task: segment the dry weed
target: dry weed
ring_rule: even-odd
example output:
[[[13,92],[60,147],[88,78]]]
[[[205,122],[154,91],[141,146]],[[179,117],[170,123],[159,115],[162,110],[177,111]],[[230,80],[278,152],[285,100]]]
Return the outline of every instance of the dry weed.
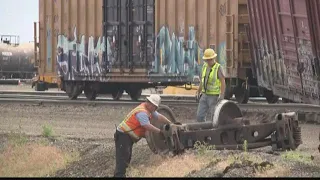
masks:
[[[65,154],[61,151],[55,147],[39,145],[40,144],[27,144],[23,146],[9,146],[0,156],[0,177],[40,177],[47,176],[59,169],[65,168],[66,164],[76,158],[78,156],[72,156]]]
[[[185,155],[178,156],[171,158],[164,158],[160,156],[154,156],[150,159],[149,160],[148,165],[150,162],[150,166],[142,165],[137,166],[139,167],[130,167],[128,171],[128,176],[133,177],[183,177],[193,171],[198,171],[202,169],[208,165],[211,161],[211,159],[210,158],[200,157],[193,154],[183,154]]]

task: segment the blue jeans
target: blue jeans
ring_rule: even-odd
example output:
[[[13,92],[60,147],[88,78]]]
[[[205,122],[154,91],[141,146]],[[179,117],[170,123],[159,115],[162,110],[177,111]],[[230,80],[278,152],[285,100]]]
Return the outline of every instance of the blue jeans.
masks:
[[[199,122],[212,121],[213,116],[214,114],[215,106],[216,106],[219,95],[210,95],[202,94],[201,98],[200,98],[198,107],[197,112],[197,121]]]

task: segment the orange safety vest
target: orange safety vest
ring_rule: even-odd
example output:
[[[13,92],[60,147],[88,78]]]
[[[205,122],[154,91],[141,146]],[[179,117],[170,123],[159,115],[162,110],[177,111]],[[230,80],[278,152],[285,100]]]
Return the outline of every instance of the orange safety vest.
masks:
[[[146,103],[142,103],[130,112],[122,122],[120,123],[119,128],[120,129],[125,133],[129,134],[134,140],[134,141],[138,142],[142,137],[146,137],[145,136],[146,129],[142,127],[139,121],[136,117],[135,115],[138,113],[142,112],[146,112],[148,115],[150,120],[151,118],[151,113],[146,109],[145,104]]]

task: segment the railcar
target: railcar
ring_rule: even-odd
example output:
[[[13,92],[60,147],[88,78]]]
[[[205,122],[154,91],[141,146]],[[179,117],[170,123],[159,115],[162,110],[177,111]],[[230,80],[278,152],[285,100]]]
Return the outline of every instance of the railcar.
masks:
[[[115,99],[119,99],[125,90],[134,99],[139,99],[142,89],[158,87],[191,86],[195,77],[199,75],[203,64],[202,58],[204,50],[209,47],[214,49],[219,54],[217,59],[223,68],[227,79],[227,89],[225,94],[227,99],[234,95],[239,103],[244,103],[248,102],[249,97],[266,96],[273,95],[266,89],[258,88],[256,81],[252,76],[251,57],[247,28],[249,20],[246,0],[125,0],[39,0],[39,33],[39,42],[34,41],[39,49],[39,70],[35,85],[38,90],[46,90],[48,84],[56,84],[69,95],[70,99],[76,99],[83,91],[89,100],[94,100],[98,94],[111,94]]]

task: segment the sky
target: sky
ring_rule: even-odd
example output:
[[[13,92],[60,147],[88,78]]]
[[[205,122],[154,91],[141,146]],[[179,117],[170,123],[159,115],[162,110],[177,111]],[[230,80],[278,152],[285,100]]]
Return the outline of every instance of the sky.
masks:
[[[20,36],[20,43],[25,43],[30,41],[34,41],[34,37],[33,23],[39,21],[39,5],[38,0],[0,0],[1,5],[0,6],[0,20],[1,24],[0,29],[0,35],[16,35]]]

